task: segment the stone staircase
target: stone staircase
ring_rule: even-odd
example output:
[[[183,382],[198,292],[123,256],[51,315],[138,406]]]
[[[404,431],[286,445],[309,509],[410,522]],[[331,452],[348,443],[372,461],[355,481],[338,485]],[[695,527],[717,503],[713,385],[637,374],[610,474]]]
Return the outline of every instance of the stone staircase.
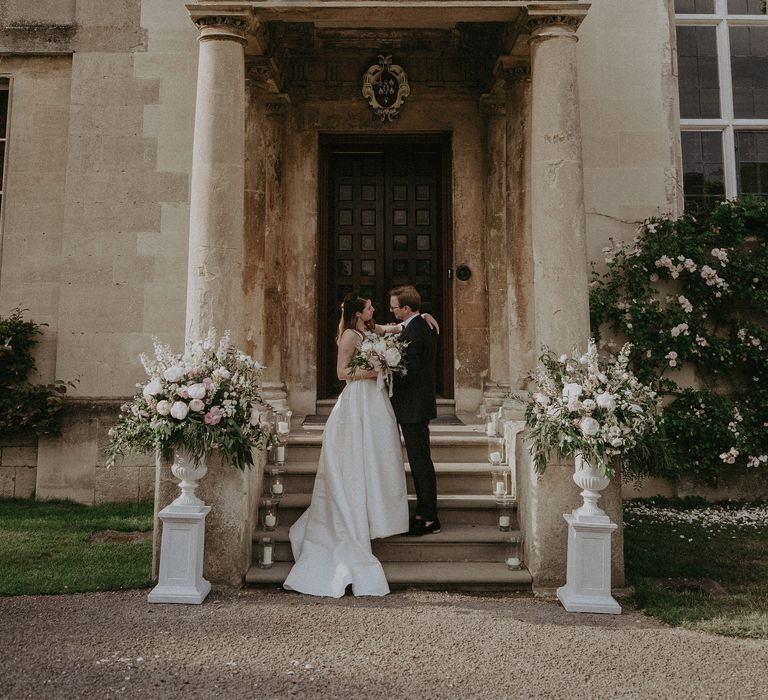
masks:
[[[438,507],[441,524],[441,533],[417,538],[398,536],[373,541],[373,552],[381,562],[392,589],[414,587],[441,590],[452,589],[475,590],[531,590],[531,576],[527,570],[510,570],[505,563],[510,555],[522,560],[522,534],[516,526],[516,508],[512,508],[512,529],[504,532],[499,529],[497,504],[490,492],[489,466],[486,457],[486,440],[480,426],[435,425],[430,428],[433,460],[436,466],[438,489]],[[287,576],[293,561],[288,532],[291,525],[309,505],[320,452],[322,425],[311,425],[293,432],[288,441],[284,477],[285,492],[280,501],[277,529],[266,533],[259,522],[253,537],[253,564],[244,578],[248,585],[279,585]],[[271,536],[275,543],[273,567],[264,569],[259,567],[258,540],[264,536]],[[408,490],[411,503],[415,500],[409,466],[406,462]],[[267,473],[264,480],[265,496],[269,496],[270,479]]]

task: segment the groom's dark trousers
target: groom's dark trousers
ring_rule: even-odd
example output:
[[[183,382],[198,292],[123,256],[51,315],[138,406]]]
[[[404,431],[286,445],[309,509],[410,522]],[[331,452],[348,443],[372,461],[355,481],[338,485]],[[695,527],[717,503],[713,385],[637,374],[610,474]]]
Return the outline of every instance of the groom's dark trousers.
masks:
[[[437,491],[435,471],[430,451],[429,421],[436,417],[435,382],[436,336],[429,328],[421,315],[411,318],[400,337],[409,344],[404,350],[407,375],[395,375],[393,388],[392,405],[403,435],[417,498],[415,514],[427,522],[437,519]]]

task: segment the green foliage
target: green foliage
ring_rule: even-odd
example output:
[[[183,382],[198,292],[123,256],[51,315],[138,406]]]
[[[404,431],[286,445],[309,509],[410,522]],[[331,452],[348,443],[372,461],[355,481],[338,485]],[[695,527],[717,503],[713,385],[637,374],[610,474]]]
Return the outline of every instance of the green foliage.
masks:
[[[67,593],[145,587],[149,585],[152,550],[151,539],[124,543],[91,541],[91,535],[99,531],[148,532],[152,529],[153,504],[149,502],[140,504],[106,504],[98,506],[85,506],[70,502],[58,501],[39,502],[19,499],[0,499],[0,520],[3,524],[0,535],[0,595],[23,595]]]
[[[39,435],[59,433],[64,396],[69,385],[60,381],[45,385],[32,384],[27,381],[28,376],[36,369],[32,351],[42,333],[41,325],[23,319],[23,311],[17,308],[7,317],[0,317],[0,434],[11,434],[19,432],[32,431]]]
[[[754,200],[722,203],[702,219],[688,215],[679,219],[655,218],[644,222],[633,244],[618,244],[604,250],[608,270],[602,276],[594,272],[590,302],[593,334],[609,333],[632,344],[631,367],[644,382],[658,381],[669,402],[663,413],[663,425],[670,453],[670,462],[652,473],[671,477],[686,471],[712,483],[729,465],[768,468],[768,332],[768,202]],[[679,377],[683,367],[691,370],[684,380]],[[692,376],[694,386],[684,388]]]

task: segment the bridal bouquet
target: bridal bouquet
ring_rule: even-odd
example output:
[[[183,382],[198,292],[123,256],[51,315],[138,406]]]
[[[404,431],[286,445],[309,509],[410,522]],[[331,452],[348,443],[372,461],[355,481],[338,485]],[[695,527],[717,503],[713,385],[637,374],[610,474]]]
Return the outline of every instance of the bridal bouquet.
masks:
[[[183,354],[175,354],[170,347],[154,339],[154,358],[141,354],[141,360],[149,379],[145,384],[138,384],[140,391],[127,403],[122,406],[119,422],[109,432],[110,440],[107,450],[110,464],[114,464],[115,458],[128,452],[149,453],[159,450],[163,457],[170,460],[175,449],[183,449],[196,461],[203,461],[215,447],[235,466],[242,469],[253,464],[252,447],[268,447],[271,434],[260,422],[260,374],[264,367],[231,345],[228,331],[216,344],[216,331],[211,329],[204,340],[188,343]]]
[[[404,350],[408,343],[400,340],[398,335],[386,333],[380,336],[372,333],[366,333],[362,342],[356,350],[350,363],[350,373],[359,368],[378,371],[377,384],[381,387],[387,387],[391,397],[392,393],[392,379],[394,374],[407,374],[407,368],[404,361]]]
[[[658,430],[657,419],[657,393],[640,382],[628,368],[630,345],[626,343],[613,362],[600,359],[594,341],[590,341],[587,352],[556,356],[547,349],[541,357],[537,367],[530,376],[540,390],[531,395],[526,411],[526,420],[535,466],[540,473],[544,471],[552,449],[565,458],[580,451],[585,459],[607,476],[612,475],[611,462],[628,463]]]

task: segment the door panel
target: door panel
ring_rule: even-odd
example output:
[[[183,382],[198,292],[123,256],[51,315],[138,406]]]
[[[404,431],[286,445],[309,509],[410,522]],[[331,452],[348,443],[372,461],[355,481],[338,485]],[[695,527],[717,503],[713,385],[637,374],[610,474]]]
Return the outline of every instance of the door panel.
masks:
[[[324,238],[325,328],[321,330],[319,397],[330,397],[338,394],[344,384],[337,380],[335,371],[336,349],[334,340],[339,319],[341,302],[347,293],[356,292],[371,299],[376,309],[375,319],[382,324],[394,320],[389,309],[389,288],[402,284],[413,284],[423,297],[423,310],[432,312],[441,323],[443,331],[439,340],[437,382],[438,395],[446,396],[452,386],[452,378],[446,379],[450,347],[444,289],[446,281],[444,229],[446,225],[443,163],[444,155],[440,144],[415,144],[409,145],[359,146],[331,145],[326,152],[326,208]]]

